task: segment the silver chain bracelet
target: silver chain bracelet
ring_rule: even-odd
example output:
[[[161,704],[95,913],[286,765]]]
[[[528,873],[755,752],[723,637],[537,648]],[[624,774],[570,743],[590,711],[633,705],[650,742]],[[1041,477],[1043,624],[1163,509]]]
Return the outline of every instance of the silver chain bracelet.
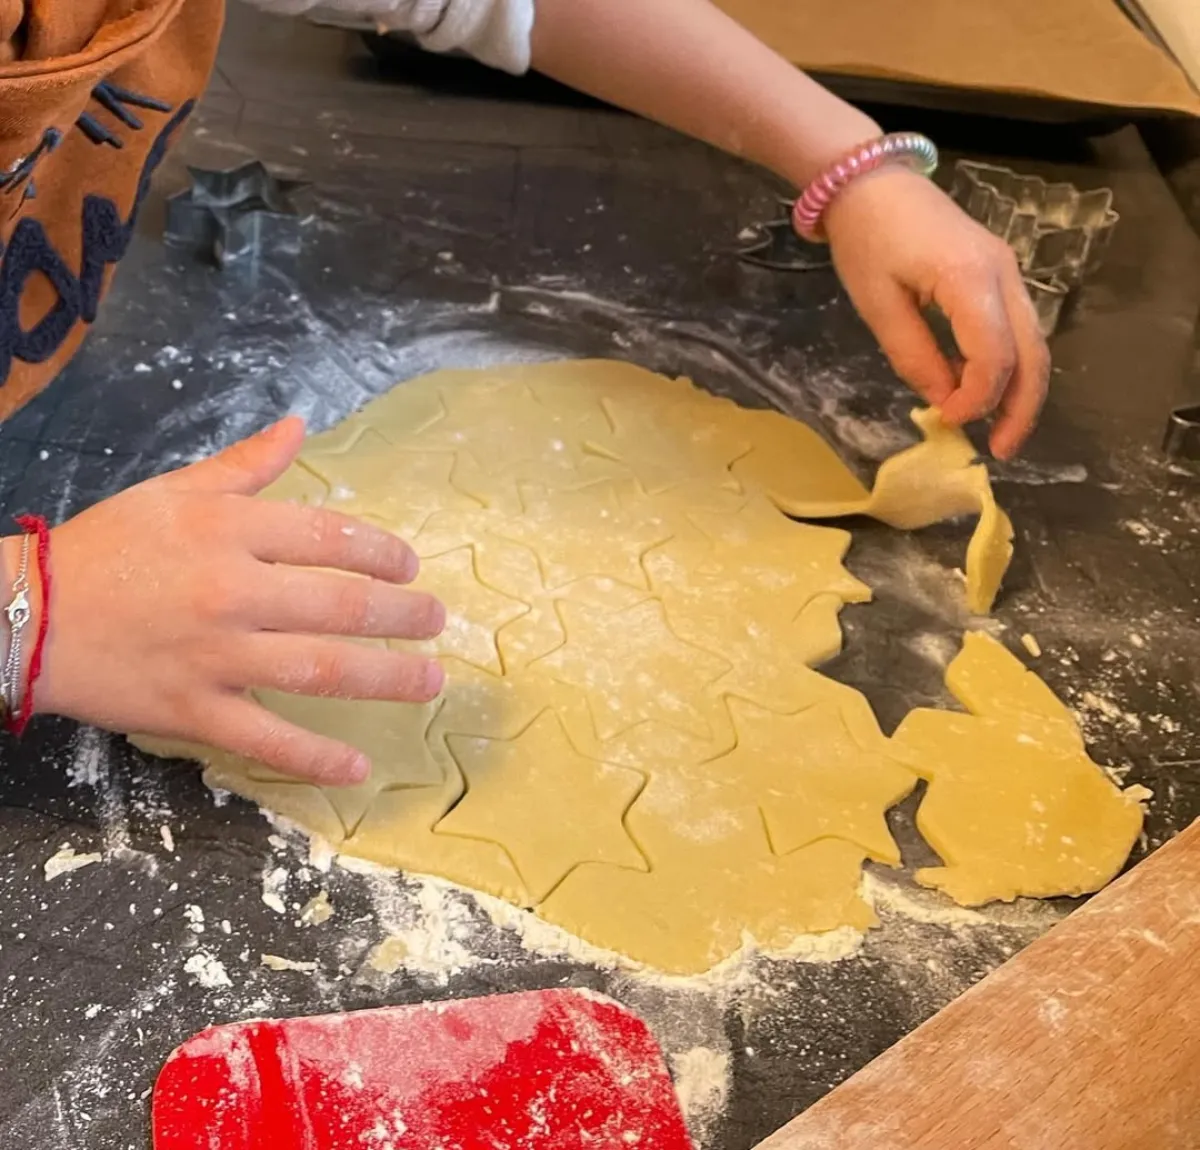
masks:
[[[19,570],[12,586],[12,598],[4,610],[10,629],[10,645],[0,678],[0,689],[7,714],[12,715],[18,712],[21,699],[20,681],[21,675],[22,633],[32,616],[29,595],[30,586],[28,578],[29,561],[32,535],[26,533],[23,537]]]

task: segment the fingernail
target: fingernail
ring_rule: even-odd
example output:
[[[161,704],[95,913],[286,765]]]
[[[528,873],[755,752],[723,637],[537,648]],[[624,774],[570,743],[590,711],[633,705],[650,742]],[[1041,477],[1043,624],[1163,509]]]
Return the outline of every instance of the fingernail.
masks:
[[[445,672],[441,665],[435,662],[431,662],[426,665],[425,674],[425,686],[428,697],[432,699],[440,695],[445,685]]]
[[[431,606],[429,618],[430,628],[429,638],[435,638],[443,633],[447,622],[446,608],[440,600],[434,600]]]
[[[371,761],[366,755],[358,754],[348,762],[346,770],[346,779],[347,785],[356,785],[367,780],[371,773]]]
[[[410,583],[416,579],[420,571],[420,559],[411,548],[407,548],[398,580],[403,583]]]

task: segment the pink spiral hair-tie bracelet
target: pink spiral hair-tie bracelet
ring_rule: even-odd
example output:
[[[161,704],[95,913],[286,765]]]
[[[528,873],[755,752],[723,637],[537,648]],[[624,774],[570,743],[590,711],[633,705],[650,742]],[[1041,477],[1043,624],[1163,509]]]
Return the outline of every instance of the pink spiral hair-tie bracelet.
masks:
[[[819,243],[823,238],[822,218],[834,199],[856,178],[890,164],[901,164],[929,177],[937,170],[939,159],[937,147],[930,139],[917,133],[906,132],[886,135],[855,148],[829,167],[811,182],[794,205],[792,219],[795,230],[805,240]]]

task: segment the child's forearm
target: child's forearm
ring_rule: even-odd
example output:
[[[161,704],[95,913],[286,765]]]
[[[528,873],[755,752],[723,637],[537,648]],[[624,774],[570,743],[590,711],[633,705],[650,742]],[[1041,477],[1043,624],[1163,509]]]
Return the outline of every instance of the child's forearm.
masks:
[[[763,165],[800,187],[850,148],[879,133],[873,121],[800,72],[706,0],[538,0],[532,41],[534,67],[572,86]]]

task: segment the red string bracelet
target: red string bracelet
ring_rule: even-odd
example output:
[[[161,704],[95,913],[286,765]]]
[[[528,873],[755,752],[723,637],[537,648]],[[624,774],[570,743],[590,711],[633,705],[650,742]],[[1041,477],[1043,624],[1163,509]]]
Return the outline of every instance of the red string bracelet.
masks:
[[[50,530],[43,516],[24,515],[16,518],[16,523],[24,533],[36,535],[38,572],[41,586],[41,612],[35,644],[31,655],[28,682],[23,695],[19,714],[9,716],[8,727],[13,734],[21,735],[27,726],[33,713],[35,686],[41,674],[43,658],[50,617],[51,601]]]

